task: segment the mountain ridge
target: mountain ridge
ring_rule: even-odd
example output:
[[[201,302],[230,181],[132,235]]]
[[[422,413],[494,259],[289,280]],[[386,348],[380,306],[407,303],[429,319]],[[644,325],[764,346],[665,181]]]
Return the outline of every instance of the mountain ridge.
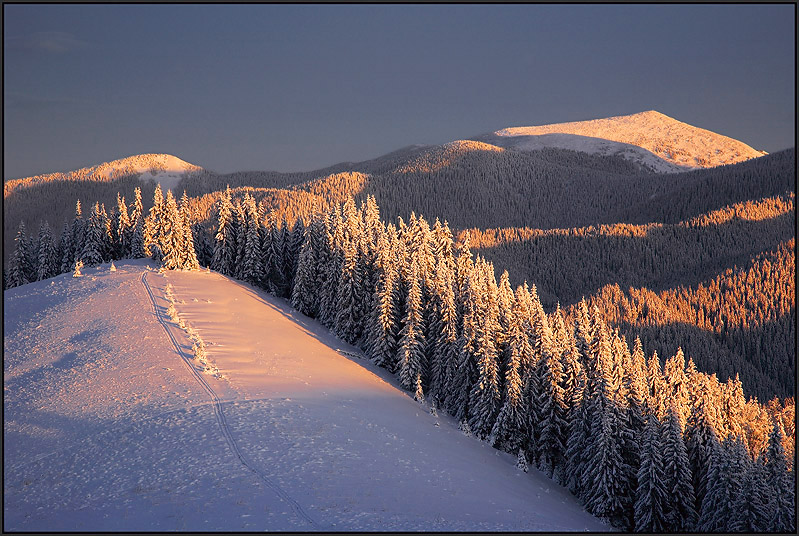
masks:
[[[283,175],[295,175],[313,174],[323,169],[350,168],[355,172],[360,166],[396,155],[427,150],[446,151],[453,148],[471,150],[503,150],[509,148],[526,152],[539,150],[545,147],[567,149],[602,155],[619,155],[657,173],[669,173],[736,163],[768,154],[764,151],[758,151],[738,140],[682,122],[654,110],[633,114],[581,121],[557,123],[535,126],[508,127],[489,133],[439,144],[411,144],[373,159],[356,162],[342,162],[307,172],[272,172],[265,170],[253,173],[275,173]],[[72,177],[99,177],[105,180],[131,173],[145,174],[149,171],[156,170],[169,174],[206,171],[201,167],[166,153],[146,153],[126,157],[67,172],[47,173],[4,181],[4,197],[21,185],[31,185],[52,180],[76,180]],[[685,148],[688,141],[700,147],[701,151],[692,151]],[[721,143],[722,147],[714,147],[714,143]]]

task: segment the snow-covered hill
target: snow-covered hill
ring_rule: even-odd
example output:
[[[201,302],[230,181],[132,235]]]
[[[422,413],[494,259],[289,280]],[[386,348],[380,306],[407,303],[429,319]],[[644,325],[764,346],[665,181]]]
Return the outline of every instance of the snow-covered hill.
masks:
[[[16,189],[22,187],[27,187],[53,181],[94,181],[107,182],[123,176],[139,174],[142,181],[153,179],[160,184],[164,190],[173,188],[181,178],[188,173],[202,171],[201,167],[188,163],[170,154],[140,154],[65,173],[53,173],[6,181],[4,185],[4,196],[6,197]]]
[[[563,148],[604,155],[620,155],[656,172],[666,173],[731,164],[762,156],[766,152],[758,151],[741,142],[725,136],[681,122],[656,111],[652,110],[631,115],[584,121],[534,126],[505,128],[490,134],[479,136],[475,139],[507,148],[526,151],[536,150],[546,147]]]
[[[453,420],[411,400],[386,372],[361,359],[317,323],[295,312],[283,302],[214,272],[155,272],[147,261],[139,260],[87,269],[79,279],[69,274],[4,291],[4,530],[9,531],[403,531],[604,531],[610,528],[584,512],[571,495],[535,470],[525,474],[514,467],[515,459],[459,432]],[[205,348],[205,365],[193,357],[192,346]]]

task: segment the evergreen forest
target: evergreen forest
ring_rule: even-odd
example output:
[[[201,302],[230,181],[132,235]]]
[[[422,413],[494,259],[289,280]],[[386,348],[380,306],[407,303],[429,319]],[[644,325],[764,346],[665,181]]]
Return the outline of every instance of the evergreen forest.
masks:
[[[630,278],[630,291],[604,286],[587,299],[572,293],[567,308],[542,297],[534,279],[520,282],[472,245],[473,238],[482,248],[493,240],[466,232],[457,241],[445,217],[436,217],[432,224],[415,212],[402,216],[396,206],[383,218],[377,195],[342,196],[332,200],[322,195],[326,183],[315,182],[284,191],[269,187],[229,189],[192,199],[185,192],[179,201],[156,185],[150,210],[145,209],[140,188],[118,198],[109,211],[101,201],[84,211],[79,201],[59,235],[45,222],[30,237],[24,221],[19,224],[3,281],[6,289],[116,259],[150,257],[167,269],[212,269],[289,301],[296,310],[321,322],[343,340],[360,348],[374,363],[395,374],[400,386],[431,411],[451,414],[463,432],[517,457],[520,471],[533,466],[570,490],[590,513],[628,532],[795,532],[795,400],[770,396],[768,404],[745,394],[746,383],[737,375],[724,379],[700,370],[692,357],[717,348],[698,344],[689,356],[680,347],[661,356],[653,328],[680,318],[736,341],[747,356],[751,350],[734,331],[751,329],[733,309],[725,309],[725,292],[753,279],[782,296],[775,306],[757,295],[746,299],[755,311],[781,306],[779,318],[795,313],[791,289],[779,288],[793,262],[794,240],[780,232],[782,223],[758,232],[773,237],[769,250],[740,267],[696,282],[689,291],[673,294],[667,286]],[[747,209],[730,204],[728,222],[720,212],[706,221],[682,220],[658,226],[629,227],[630,247],[653,251],[670,240],[686,240],[694,228],[738,225]],[[793,198],[779,191],[758,210],[793,215]],[[331,180],[361,184],[367,192],[372,177],[365,173],[336,173]],[[585,236],[616,238],[613,231]],[[422,162],[435,173],[436,160]],[[682,344],[680,331],[675,331],[672,341]]]

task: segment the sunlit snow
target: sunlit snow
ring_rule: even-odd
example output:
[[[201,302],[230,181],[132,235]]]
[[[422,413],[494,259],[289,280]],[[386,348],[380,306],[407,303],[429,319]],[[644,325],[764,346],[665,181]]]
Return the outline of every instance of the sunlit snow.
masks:
[[[696,168],[703,168],[736,163],[767,154],[734,139],[681,122],[656,111],[652,110],[635,114],[592,120],[544,125],[506,128],[477,138],[482,141],[520,150],[536,150],[546,146],[607,155],[618,154],[660,173],[667,173]]]
[[[212,272],[158,272],[145,260],[134,260],[84,269],[82,278],[68,274],[4,291],[4,530],[9,531],[398,531],[403,530],[530,531],[606,531],[610,528],[586,513],[569,493],[533,469],[525,474],[514,467],[516,459],[462,433],[442,411],[436,416],[396,387],[393,377],[357,356],[357,350],[338,341],[323,327],[261,291]],[[220,373],[206,375],[191,350],[199,339],[204,343],[208,360]],[[174,303],[173,319],[166,311]]]

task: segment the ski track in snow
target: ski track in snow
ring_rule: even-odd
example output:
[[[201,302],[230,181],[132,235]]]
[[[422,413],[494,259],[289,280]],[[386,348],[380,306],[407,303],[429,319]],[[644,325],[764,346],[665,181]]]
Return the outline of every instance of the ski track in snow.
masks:
[[[256,468],[245,456],[237,444],[226,420],[220,399],[213,389],[192,364],[190,358],[185,354],[172,333],[168,324],[158,306],[154,295],[146,279],[147,272],[143,272],[141,278],[142,282],[151,301],[154,314],[166,332],[170,340],[186,366],[192,375],[208,394],[211,399],[216,419],[220,429],[230,449],[240,461],[242,465],[257,475],[273,492],[290,505],[297,515],[316,529],[320,528],[317,524],[299,504],[278,485],[264,473]]]

